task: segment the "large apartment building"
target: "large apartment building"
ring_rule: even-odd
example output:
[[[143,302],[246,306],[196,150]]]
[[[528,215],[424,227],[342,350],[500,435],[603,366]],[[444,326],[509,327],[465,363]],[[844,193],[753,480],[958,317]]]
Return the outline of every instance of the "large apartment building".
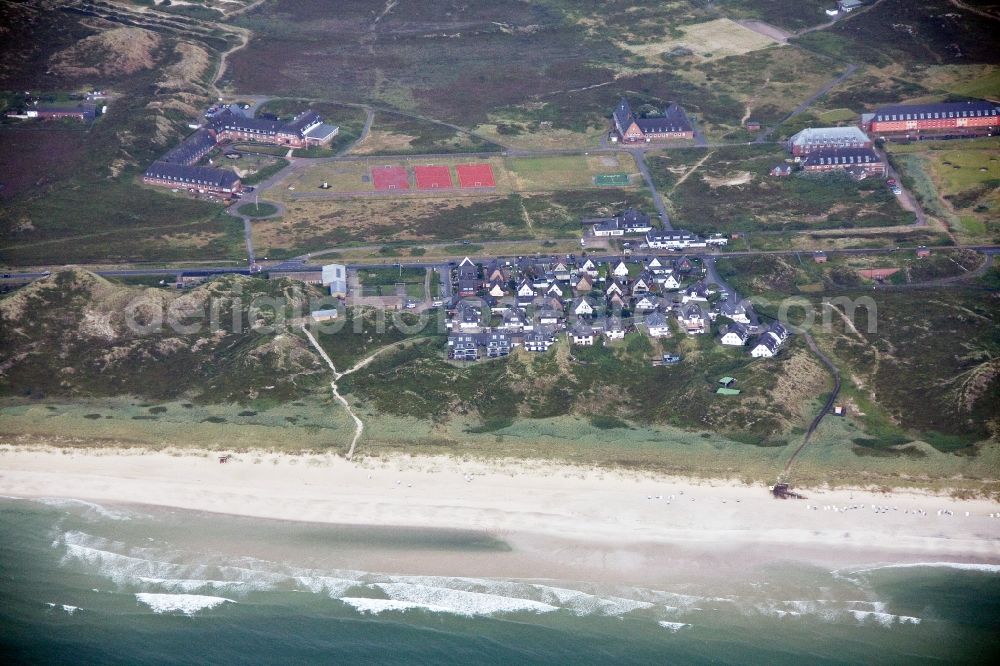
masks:
[[[851,149],[824,149],[813,151],[802,160],[803,171],[811,172],[849,171],[853,174],[870,175],[886,175],[886,165],[880,156],[871,148],[853,148]]]
[[[308,110],[287,121],[248,117],[234,113],[230,109],[225,109],[212,117],[207,126],[214,134],[217,142],[227,141],[240,142],[247,141],[297,147],[304,147],[312,145],[323,145],[339,132],[339,127],[324,124],[322,118],[314,111]]]
[[[874,113],[862,115],[862,123],[866,130],[874,136],[890,136],[951,135],[970,136],[991,134],[1000,129],[1000,111],[992,101],[968,101],[910,105],[895,105],[879,108]]]

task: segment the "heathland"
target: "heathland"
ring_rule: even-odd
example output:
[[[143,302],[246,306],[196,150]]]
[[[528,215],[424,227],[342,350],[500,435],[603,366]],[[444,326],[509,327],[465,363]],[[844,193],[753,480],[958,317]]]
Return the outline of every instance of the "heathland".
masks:
[[[653,201],[632,153],[590,150],[602,145],[618,95],[627,94],[642,110],[680,101],[710,144],[674,146],[648,154],[649,171],[677,227],[742,235],[730,247],[775,249],[996,241],[997,141],[893,147],[891,159],[932,220],[923,227],[875,180],[768,176],[787,156],[776,141],[809,124],[849,123],[879,104],[998,96],[997,57],[990,20],[946,0],[883,0],[823,28],[825,3],[652,1],[387,3],[275,0],[258,4],[212,0],[194,4],[0,2],[8,56],[0,65],[0,89],[53,95],[99,88],[110,90],[109,112],[90,126],[4,122],[0,128],[0,262],[6,265],[246,260],[242,223],[215,202],[141,185],[141,173],[220,97],[284,116],[310,105],[341,130],[330,147],[292,151],[255,147],[234,163],[255,184],[274,179],[250,232],[259,256],[288,256],[332,248],[349,260],[353,246],[381,247],[385,257],[474,253],[487,241],[531,240],[538,247],[490,245],[493,252],[577,251],[581,216],[610,214],[632,204],[651,212]],[[340,389],[367,427],[359,446],[367,453],[414,450],[489,456],[548,457],[626,467],[771,480],[791,455],[834,381],[799,335],[777,358],[751,361],[743,351],[720,348],[711,335],[654,342],[633,333],[622,342],[572,350],[561,342],[550,351],[462,367],[447,361],[437,325],[379,327],[375,312],[352,308],[341,316],[349,333],[316,335],[340,370],[383,350],[377,359],[340,380]],[[104,280],[84,271],[57,272],[2,301],[2,437],[59,442],[232,445],[345,453],[354,423],[329,393],[330,369],[295,326],[267,331],[277,312],[249,317],[235,302],[270,297],[302,305],[322,293],[301,283],[242,277],[217,278],[184,294]],[[811,263],[811,257],[720,260],[719,268],[745,295],[799,296],[816,316],[832,315],[832,328],[816,332],[816,342],[841,370],[846,416],[825,419],[797,463],[800,477],[816,482],[926,483],[993,492],[997,457],[996,274],[964,253],[936,252],[924,262],[900,256]],[[367,177],[373,165],[445,165],[452,182],[464,161],[490,163],[498,181],[489,190],[377,194]],[[142,315],[173,303],[221,307],[218,331],[131,333],[123,323],[133,301]],[[823,296],[871,297],[879,309],[879,333],[869,333],[860,312],[822,310]],[[872,268],[899,268],[878,291],[860,272]],[[742,394],[719,397],[713,390],[723,374],[736,378]],[[653,367],[650,360],[666,351],[686,357],[678,367]],[[623,173],[626,186],[598,187],[595,175]],[[361,278],[370,291],[389,287],[376,270]],[[398,273],[407,294],[420,288],[421,275]],[[746,126],[751,119],[764,126],[761,146]],[[541,148],[578,152],[530,155]],[[5,109],[22,93],[4,93]]]
[[[341,371],[376,356],[337,383],[366,428],[358,452],[368,455],[415,450],[492,457],[539,457],[688,474],[739,476],[763,482],[780,471],[833,382],[799,335],[774,359],[751,359],[744,351],[720,347],[711,336],[676,336],[660,342],[632,333],[623,342],[571,349],[563,341],[545,354],[516,353],[508,358],[468,365],[447,361],[437,316],[422,323],[407,313],[387,316],[383,326],[376,311],[350,307],[338,332],[316,332],[316,339]],[[345,452],[354,431],[346,411],[330,396],[330,371],[300,331],[302,310],[321,293],[301,284],[242,277],[218,278],[183,295],[159,288],[130,287],[69,270],[37,282],[2,300],[3,331],[2,434],[6,440],[86,444],[109,442],[159,447],[193,442],[216,446],[264,447],[292,451]],[[990,469],[995,463],[998,395],[995,298],[971,287],[930,289],[914,294],[846,287],[823,294],[807,291],[801,304],[822,320],[822,295],[871,296],[878,310],[878,333],[869,332],[866,309],[834,311],[830,327],[814,332],[818,343],[841,369],[846,416],[826,419],[796,469],[799,480],[941,485],[992,492]],[[758,275],[772,290],[796,284],[793,265],[769,260],[768,267],[740,266],[740,276]],[[156,328],[156,311],[176,311],[191,329]],[[736,397],[714,393],[719,376],[733,376],[743,391]],[[238,305],[282,297],[281,308],[241,312]],[[650,360],[665,352],[682,354],[683,364],[654,368]],[[954,275],[941,260],[920,277]],[[138,332],[126,325],[129,318],[151,329]],[[840,280],[852,267],[839,265],[832,271]],[[212,312],[219,325],[214,332],[206,327]],[[793,273],[784,284],[773,271]],[[928,400],[942,407],[927,411]]]

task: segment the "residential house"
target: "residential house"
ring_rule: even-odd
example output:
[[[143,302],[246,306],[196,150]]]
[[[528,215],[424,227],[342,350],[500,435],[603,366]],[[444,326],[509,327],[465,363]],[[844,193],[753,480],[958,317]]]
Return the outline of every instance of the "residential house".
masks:
[[[506,286],[505,282],[493,280],[489,283],[486,291],[492,298],[502,298],[506,293]]]
[[[623,236],[625,234],[634,234],[645,233],[652,230],[653,226],[649,215],[634,208],[630,208],[614,217],[586,221],[592,224],[594,236],[601,237]]]
[[[577,293],[586,292],[590,292],[593,288],[592,278],[588,274],[584,273],[577,280],[574,286],[574,288]]]
[[[448,338],[448,357],[455,360],[478,360],[478,337],[476,334],[452,332]]]
[[[579,320],[574,326],[570,334],[571,340],[574,345],[591,346],[595,343],[594,329],[590,324]]]
[[[571,303],[571,312],[577,316],[592,316],[598,307],[594,301],[588,297],[578,297]]]
[[[659,278],[662,288],[668,290],[675,290],[680,288],[681,282],[679,276],[671,272],[663,275]]]
[[[718,308],[719,314],[738,323],[746,325],[751,323],[748,310],[742,301],[735,298],[728,298],[718,303]]]
[[[655,256],[645,263],[645,269],[650,272],[657,275],[668,272],[670,268],[665,262],[660,260],[661,259]]]
[[[504,268],[498,261],[494,260],[485,265],[483,273],[484,279],[484,283],[489,284],[494,282],[507,283],[508,277]]]
[[[683,230],[672,230],[670,231],[651,231],[645,235],[645,241],[647,246],[652,249],[681,249],[691,247],[706,247],[707,243],[703,238],[689,231]]]
[[[618,278],[627,278],[629,275],[629,268],[627,264],[623,261],[619,260],[613,267],[611,270],[611,276]]]
[[[751,349],[751,356],[755,358],[768,358],[772,357],[779,351],[781,346],[790,335],[789,331],[779,322],[773,322],[756,340]]]
[[[620,311],[626,308],[627,304],[625,297],[617,292],[611,292],[611,295],[607,297],[607,306],[613,311]]]
[[[470,296],[476,294],[480,286],[479,268],[469,257],[465,257],[459,264],[457,268],[457,278],[459,294],[463,296]]]
[[[571,272],[565,263],[557,262],[552,271],[556,280],[567,282],[571,279]]]
[[[685,255],[673,262],[675,271],[683,274],[687,274],[693,271],[694,265],[692,261]]]
[[[483,314],[481,308],[470,303],[460,302],[453,320],[453,326],[463,331],[477,331],[482,327],[483,321]]]
[[[644,323],[650,337],[657,338],[669,337],[672,335],[667,318],[663,313],[655,311],[645,317]]]
[[[769,172],[771,176],[778,177],[787,177],[792,175],[793,169],[791,165],[781,164],[773,167]]]
[[[557,282],[551,282],[545,291],[545,295],[548,297],[563,298],[565,294],[562,286]]]
[[[708,288],[704,281],[698,281],[684,290],[682,297],[682,303],[688,303],[693,301],[698,302],[708,302],[710,293]]]
[[[816,251],[813,255],[813,261],[816,263],[825,263],[828,261],[828,257],[826,253],[822,251]]]
[[[620,317],[614,316],[610,316],[603,320],[598,328],[603,329],[603,333],[607,339],[614,340],[623,339],[625,335],[625,330]]]
[[[655,295],[646,293],[640,296],[635,299],[632,308],[638,312],[649,312],[657,310],[659,305],[659,300]]]
[[[632,295],[644,294],[652,290],[655,283],[654,279],[652,275],[644,272],[640,274],[632,285]]]
[[[555,337],[551,328],[540,328],[525,335],[523,341],[524,350],[531,352],[545,352],[555,343]]]
[[[617,294],[620,296],[624,296],[626,292],[624,285],[618,280],[616,279],[611,282],[606,291],[606,293],[609,297],[613,294]]]
[[[599,274],[598,266],[595,262],[590,259],[587,259],[580,265],[579,270],[587,275],[591,278],[597,278]]]
[[[509,355],[512,347],[511,336],[505,332],[494,331],[482,334],[482,341],[486,349],[487,356],[492,358],[505,356]]]
[[[720,344],[730,346],[744,346],[749,338],[749,333],[744,325],[737,323],[733,323],[727,327],[720,337]]]
[[[780,348],[780,342],[769,332],[764,332],[756,340],[751,349],[751,356],[755,358],[769,358],[774,356]]]
[[[681,325],[688,334],[702,334],[706,332],[707,324],[705,315],[700,305],[696,303],[691,303],[681,308],[678,316],[678,320]]]
[[[548,303],[544,303],[535,311],[535,320],[539,326],[558,326],[564,318],[564,313],[562,307],[557,308]]]
[[[503,330],[508,332],[515,333],[532,330],[533,326],[525,311],[520,308],[514,307],[505,309],[502,315],[502,321],[499,327]]]
[[[518,304],[526,305],[531,303],[538,294],[532,284],[526,279],[522,279],[518,285],[516,291]]]

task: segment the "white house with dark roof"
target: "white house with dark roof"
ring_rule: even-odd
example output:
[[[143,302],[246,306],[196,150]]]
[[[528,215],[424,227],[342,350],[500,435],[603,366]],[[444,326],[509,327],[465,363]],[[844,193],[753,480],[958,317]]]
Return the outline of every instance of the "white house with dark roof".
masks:
[[[591,346],[595,343],[594,328],[589,324],[579,320],[573,327],[570,336],[571,340],[574,345],[587,346]]]
[[[669,337],[672,335],[667,318],[663,313],[654,311],[645,317],[644,322],[650,337],[657,338]]]
[[[678,314],[678,321],[688,334],[701,334],[706,333],[707,319],[701,306],[696,303],[689,303],[681,308]]]
[[[658,309],[659,304],[659,300],[655,295],[646,293],[636,298],[633,304],[634,309],[639,312],[650,312]]]
[[[720,344],[730,346],[744,346],[749,338],[749,334],[746,327],[738,323],[733,323],[727,327],[720,337]]]

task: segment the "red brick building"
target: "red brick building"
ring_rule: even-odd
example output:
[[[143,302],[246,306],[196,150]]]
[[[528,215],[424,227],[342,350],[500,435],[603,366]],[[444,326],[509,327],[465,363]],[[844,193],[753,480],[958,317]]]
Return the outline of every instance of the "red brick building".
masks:
[[[934,135],[973,136],[994,134],[1000,127],[1000,112],[994,103],[986,101],[962,102],[889,106],[878,109],[872,114],[863,117],[863,124],[870,134],[877,136],[903,136],[918,137],[925,134]]]
[[[242,187],[240,179],[232,170],[195,166],[158,161],[152,164],[144,173],[143,182],[148,184],[228,195],[241,191]]]
[[[613,114],[613,118],[617,134],[623,142],[628,143],[649,142],[676,139],[693,139],[693,128],[687,115],[681,107],[675,103],[671,103],[664,111],[662,116],[642,118],[633,112],[627,100],[623,96]]]
[[[300,147],[324,144],[337,134],[339,128],[324,124],[321,117],[313,111],[305,111],[288,122],[261,118],[246,117],[226,109],[213,117],[206,127],[215,134],[216,141],[253,142]]]
[[[856,149],[823,149],[812,152],[803,159],[802,163],[803,169],[807,172],[818,173],[836,171],[841,171],[871,175],[885,176],[886,172],[886,166],[881,157],[871,148],[858,148]]]

